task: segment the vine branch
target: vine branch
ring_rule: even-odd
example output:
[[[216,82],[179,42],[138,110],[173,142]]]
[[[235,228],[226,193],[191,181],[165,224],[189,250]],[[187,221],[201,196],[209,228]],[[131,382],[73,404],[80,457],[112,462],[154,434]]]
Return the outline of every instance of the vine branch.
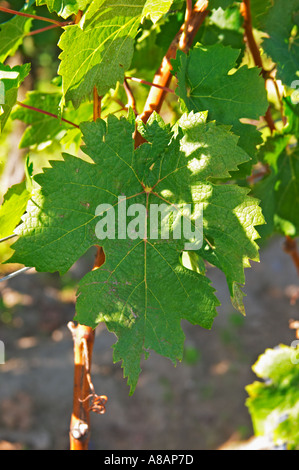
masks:
[[[95,391],[91,378],[91,370],[92,356],[95,334],[94,330],[90,327],[80,324],[75,325],[72,321],[67,325],[72,333],[74,344],[74,381],[73,404],[73,409],[70,426],[70,450],[88,450],[90,430],[90,410],[99,414],[104,414],[107,400],[106,395],[98,396]],[[99,97],[96,87],[94,87],[93,94],[93,117],[95,121],[101,117],[101,97]],[[105,255],[102,247],[97,246],[97,251],[93,270],[99,269],[105,263]],[[76,23],[81,19],[80,11],[76,18]],[[92,402],[90,406],[90,398]]]
[[[138,112],[136,106],[136,101],[133,93],[128,83],[127,78],[125,78],[124,81],[124,88],[127,95],[128,102],[127,105],[130,108],[132,108],[136,116],[138,116]]]
[[[276,84],[276,80],[271,77],[269,72],[264,68],[261,54],[253,33],[253,28],[251,10],[251,4],[250,0],[244,0],[241,4],[240,10],[244,20],[245,41],[247,44],[253,58],[254,62],[257,67],[261,69],[261,73],[265,81],[265,86],[268,79],[271,79]],[[276,130],[276,126],[273,119],[271,112],[271,108],[270,105],[264,117],[270,130],[271,134]]]
[[[198,0],[190,14],[187,15],[187,19],[181,27],[173,40],[156,73],[153,81],[153,85],[148,96],[144,109],[140,117],[145,124],[155,110],[159,114],[166,95],[165,89],[169,87],[172,77],[172,69],[171,60],[175,59],[178,49],[188,52],[199,29],[208,14],[208,0]],[[135,146],[138,147],[144,140],[140,133],[136,131],[135,136]],[[186,36],[183,45],[180,46],[181,38],[184,32]]]
[[[253,35],[253,31],[250,0],[243,0],[241,7],[241,13],[244,19],[244,27],[247,44],[257,67],[261,68],[261,72],[266,82],[268,79],[272,80],[275,86],[277,94],[280,104],[280,108],[283,122],[285,122],[283,111],[283,107],[279,93],[277,82],[264,67],[260,51]],[[284,251],[291,256],[293,262],[299,276],[299,254],[296,241],[292,238],[286,235],[284,245]],[[270,105],[264,118],[272,134],[276,129],[271,112]],[[265,175],[269,172],[267,167],[265,167]]]
[[[100,118],[101,118],[101,105],[102,97],[99,96],[96,87],[94,87],[93,94],[93,120],[95,121]]]

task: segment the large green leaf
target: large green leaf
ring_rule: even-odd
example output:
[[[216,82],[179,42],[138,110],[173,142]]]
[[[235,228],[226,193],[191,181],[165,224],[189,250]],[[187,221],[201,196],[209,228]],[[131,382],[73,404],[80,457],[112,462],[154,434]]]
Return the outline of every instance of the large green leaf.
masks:
[[[0,63],[0,95],[1,99],[0,106],[0,131],[1,133],[8,119],[10,114],[13,107],[16,103],[17,99],[18,89],[21,84],[29,73],[30,71],[30,64],[26,64],[21,66],[16,66],[11,69],[8,65],[4,65]]]
[[[72,100],[76,108],[86,97],[90,96],[96,85],[100,96],[104,94],[119,81],[123,81],[125,72],[130,66],[134,49],[134,40],[141,22],[144,18],[149,16],[153,21],[157,21],[163,13],[168,12],[173,0],[164,0],[154,3],[149,0],[123,0],[120,4],[112,0],[94,0],[83,17],[80,25],[68,26],[62,36],[58,46],[64,51],[60,54],[61,62],[59,72],[63,79],[63,92],[67,99]]]
[[[229,178],[229,173],[249,158],[237,144],[237,138],[224,127],[206,122],[206,114],[192,114],[184,116],[173,129],[163,123],[162,119],[155,114],[146,126],[140,124],[140,130],[148,142],[134,150],[135,118],[117,120],[113,115],[108,118],[108,125],[100,120],[82,125],[85,145],[84,152],[93,160],[93,164],[65,154],[64,161],[51,162],[52,166],[35,178],[42,188],[31,198],[23,224],[18,231],[20,238],[14,246],[15,252],[10,262],[17,262],[36,267],[37,271],[65,272],[93,245],[104,246],[106,261],[103,267],[88,274],[80,283],[76,319],[93,327],[104,320],[109,329],[117,335],[118,341],[114,348],[114,360],[121,360],[132,391],[136,385],[140,371],[140,357],[151,349],[175,361],[182,358],[184,335],[180,328],[182,318],[206,328],[211,328],[218,302],[207,278],[196,269],[192,271],[183,266],[181,256],[186,247],[186,237],[175,238],[173,224],[170,230],[170,237],[162,238],[160,232],[168,226],[169,220],[164,217],[155,237],[150,221],[158,204],[163,204],[169,209],[175,208],[194,224],[203,210],[204,249],[196,251],[201,268],[206,258],[224,271],[233,293],[238,293],[237,300],[241,301],[237,286],[244,281],[244,270],[249,258],[258,260],[257,235],[254,226],[264,222],[257,201],[247,196],[248,190],[230,184],[216,184],[211,181]],[[106,221],[97,210],[98,204],[111,204],[109,210],[116,209],[115,230],[117,239],[98,237],[98,224]],[[127,221],[124,232],[120,223],[121,203],[127,206]],[[135,210],[141,211],[141,219],[135,220]],[[185,214],[188,203],[189,214]]]
[[[264,82],[257,67],[249,70],[247,66],[243,66],[233,73],[228,73],[235,67],[240,51],[222,45],[204,46],[197,44],[188,56],[179,51],[177,58],[174,62],[174,70],[178,79],[177,93],[183,101],[188,110],[196,112],[205,110],[209,111],[209,119],[214,120],[218,123],[230,125],[234,133],[240,137],[239,145],[253,158],[256,151],[256,145],[261,142],[261,136],[254,126],[242,123],[239,119],[258,119],[266,113],[268,105]]]

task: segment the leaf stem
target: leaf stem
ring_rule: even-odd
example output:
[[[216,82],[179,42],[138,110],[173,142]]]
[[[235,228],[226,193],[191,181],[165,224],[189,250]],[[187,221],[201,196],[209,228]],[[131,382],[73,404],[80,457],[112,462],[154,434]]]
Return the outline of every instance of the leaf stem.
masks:
[[[89,327],[79,324],[75,325],[72,321],[67,325],[72,334],[74,345],[74,385],[73,408],[70,427],[70,450],[88,450],[90,422],[89,403],[85,398],[90,395],[90,385],[87,376],[88,369],[91,363],[94,340],[94,331]],[[86,347],[87,348],[88,364],[86,361]]]
[[[0,6],[0,11],[11,14],[26,17],[31,18],[37,20],[48,22],[56,25],[62,27],[68,24],[70,24],[73,22],[64,22],[64,23],[57,21],[53,19],[43,17],[32,14],[27,13],[19,11],[17,11],[7,8]]]
[[[91,367],[95,333],[91,327],[83,325],[79,323],[76,325],[71,321],[68,326],[72,334],[74,343],[74,377],[73,400],[73,408],[70,426],[70,450],[88,450],[90,431],[90,411],[102,414],[105,412],[106,396],[100,396],[96,395],[91,379]],[[99,97],[96,86],[93,90],[93,117],[95,121],[101,117],[101,97]],[[102,247],[97,246],[97,252],[93,270],[99,269],[105,263],[105,255]],[[76,18],[76,22],[80,20],[80,13]],[[92,398],[92,405],[90,406],[89,399]]]
[[[130,86],[129,85],[127,80],[125,77],[124,82],[124,88],[126,92],[128,101],[127,106],[128,108],[132,108],[136,116],[138,116],[138,112],[136,106],[136,101]]]
[[[59,116],[44,110],[31,106],[27,105],[24,103],[17,101],[17,104],[22,107],[28,109],[54,118],[59,119],[64,122],[76,128],[80,129],[80,127],[76,124],[72,122],[61,117],[61,119]]]
[[[31,31],[26,34],[26,36],[32,36],[41,33],[45,32],[52,29],[57,28],[60,26],[63,26],[71,23],[66,23],[64,24],[58,25],[54,24],[37,30]]]
[[[96,87],[94,87],[93,94],[93,120],[95,121],[100,118],[101,118],[101,105],[102,97],[99,96]]]
[[[144,84],[149,86],[158,88],[168,93],[175,93],[175,91],[174,90],[164,86],[160,85],[159,84],[150,82],[143,79],[138,78],[134,77],[127,76],[126,75],[125,80],[130,80],[139,83]]]
[[[261,69],[261,72],[265,80],[265,86],[268,79],[274,80],[269,74],[269,72],[264,68],[261,54],[253,33],[253,28],[251,10],[251,5],[250,0],[244,0],[241,4],[240,10],[242,15],[244,19],[244,28],[246,41],[256,66]],[[270,105],[264,117],[270,130],[271,134],[276,130],[276,126],[271,113],[271,108]]]

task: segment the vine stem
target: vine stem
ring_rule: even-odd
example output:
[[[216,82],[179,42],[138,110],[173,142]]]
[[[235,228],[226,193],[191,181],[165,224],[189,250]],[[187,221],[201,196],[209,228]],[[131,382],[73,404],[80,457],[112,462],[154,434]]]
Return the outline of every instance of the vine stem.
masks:
[[[253,33],[253,28],[251,10],[251,4],[250,0],[243,0],[241,7],[241,13],[244,19],[244,26],[246,41],[249,49],[253,58],[255,65],[260,68],[266,83],[269,78],[274,82],[276,81],[269,76],[269,72],[264,68],[262,59],[261,54]],[[270,130],[271,134],[276,130],[276,128],[271,112],[270,105],[264,117]]]
[[[125,79],[126,81],[129,80],[139,83],[144,84],[149,86],[158,88],[168,93],[175,93],[175,91],[174,90],[167,87],[165,87],[156,83],[154,83],[147,81],[146,80],[134,77],[126,76]]]
[[[81,128],[76,124],[59,116],[44,110],[31,106],[25,104],[21,102],[17,101],[16,104],[19,105],[19,106],[30,110],[33,111],[58,119],[79,129]]]
[[[73,405],[70,428],[70,450],[88,450],[90,422],[89,403],[85,399],[90,393],[90,387],[89,382],[87,379],[87,372],[88,372],[85,359],[85,345],[87,345],[89,363],[91,363],[94,340],[95,334],[92,328],[79,324],[75,325],[72,321],[67,325],[72,334],[74,345],[74,382]]]
[[[88,402],[89,393],[94,394],[90,384],[90,370],[92,358],[92,352],[94,341],[94,331],[89,327],[80,324],[76,325],[72,322],[68,325],[73,335],[74,345],[74,362],[75,360],[73,411],[71,419],[70,442],[71,450],[87,450],[89,439],[89,420],[90,408]],[[182,34],[186,31],[186,37],[184,49],[186,51],[191,45],[198,29],[204,20],[207,14],[208,0],[198,0],[190,15],[188,22],[182,26],[180,30],[174,39],[156,75],[144,110],[142,116],[142,118],[145,123],[154,110],[159,111],[161,107],[169,84],[172,77],[171,72],[172,68],[170,60],[176,56]],[[101,267],[105,261],[105,255],[102,248],[98,246],[95,264],[93,270],[97,269]],[[94,121],[100,116],[100,99],[94,87]],[[141,141],[135,133],[135,146],[140,145]],[[107,397],[104,397],[104,403]],[[78,17],[75,22],[80,19]]]
[[[124,84],[123,84],[127,97],[128,102],[127,103],[127,107],[132,108],[135,114],[135,116],[138,116],[138,112],[136,106],[136,101],[133,93],[131,88],[128,83],[127,78],[124,79]]]
[[[165,88],[169,88],[172,77],[172,69],[171,60],[175,59],[177,51],[180,49],[187,52],[191,46],[198,30],[208,14],[208,0],[198,0],[195,4],[193,9],[190,14],[186,15],[187,19],[182,26],[176,35],[163,59],[161,64],[154,77],[152,86],[143,111],[140,117],[145,124],[155,110],[159,114],[166,95]],[[144,139],[137,130],[135,133],[135,147],[137,147],[143,143]],[[185,35],[184,43],[182,47],[181,38],[184,33]]]
[[[68,325],[73,337],[74,347],[74,378],[73,401],[73,408],[70,425],[70,450],[88,450],[90,431],[90,410],[97,412],[96,399],[103,398],[102,402],[106,403],[107,397],[98,397],[95,393],[93,385],[91,381],[91,372],[92,356],[95,336],[95,332],[91,327],[83,325],[79,323],[76,326],[72,321]],[[96,87],[94,87],[93,94],[93,119],[95,121],[101,117],[101,97],[99,97]],[[99,269],[105,263],[105,255],[103,249],[98,246],[93,270]],[[81,15],[80,11],[75,21],[80,21]],[[89,397],[93,398],[93,403],[90,408]],[[105,411],[105,407],[101,406],[101,414]]]
[[[255,65],[261,68],[265,83],[269,79],[273,81],[277,94],[279,100],[281,113],[284,124],[285,120],[283,110],[283,105],[280,96],[278,86],[276,81],[264,67],[260,51],[254,37],[253,31],[250,0],[243,0],[241,7],[241,13],[244,19],[244,27],[247,43],[255,63]],[[299,277],[299,254],[297,244],[295,240],[289,236],[285,236],[284,250],[292,259]],[[270,105],[264,118],[272,134],[276,129],[276,127],[272,117]],[[265,168],[267,174],[269,169]]]
[[[96,87],[94,87],[93,94],[93,117],[94,121],[95,121],[100,118],[101,118],[101,105],[102,97],[99,96]]]
[[[32,14],[27,13],[19,11],[17,11],[4,7],[0,6],[0,11],[11,14],[15,15],[20,16],[31,18],[33,19],[51,23],[57,26],[63,27],[64,26],[68,24],[70,24],[73,22],[60,22],[53,19],[43,17]]]
[[[51,30],[60,26],[62,27],[71,23],[67,23],[63,24],[59,25],[59,26],[55,24],[42,28],[32,31],[29,32],[25,35],[27,36],[31,36],[35,35]]]

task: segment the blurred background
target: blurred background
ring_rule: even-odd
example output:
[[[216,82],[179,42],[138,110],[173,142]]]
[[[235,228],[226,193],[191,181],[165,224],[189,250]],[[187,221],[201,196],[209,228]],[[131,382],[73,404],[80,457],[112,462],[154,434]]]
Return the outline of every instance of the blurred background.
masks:
[[[221,304],[212,332],[182,322],[186,337],[184,360],[175,367],[168,360],[153,353],[142,364],[143,371],[135,393],[131,398],[119,364],[113,364],[111,347],[116,340],[103,326],[97,327],[92,372],[96,393],[109,396],[106,415],[91,417],[91,449],[165,449],[169,450],[222,449],[243,445],[253,436],[252,424],[245,402],[247,395],[244,388],[256,378],[250,368],[266,348],[272,348],[281,343],[289,345],[295,338],[295,332],[289,329],[289,320],[298,318],[299,279],[291,259],[283,250],[283,239],[275,238],[261,247],[261,263],[252,263],[252,268],[246,271],[246,317],[233,310],[224,276],[219,270],[209,267],[207,274],[212,281]],[[73,343],[67,324],[74,317],[77,283],[93,266],[95,252],[91,250],[64,276],[37,273],[33,270],[8,281],[0,283],[0,338],[5,344],[6,360],[4,365],[0,365],[0,449],[69,449],[69,424],[72,408],[73,368]],[[52,158],[60,158],[62,150],[78,154],[80,141],[78,131],[66,128],[55,132],[50,121],[43,123],[53,133],[49,136],[42,134],[38,145],[30,145],[30,124],[23,122],[18,107],[13,113],[0,139],[0,201],[10,186],[24,179],[24,160],[28,154],[36,174]],[[60,83],[57,74],[59,49],[56,45],[61,32],[54,29],[39,35],[26,37],[22,46],[15,55],[6,62],[10,65],[32,62],[32,72],[21,87],[18,100],[34,100],[27,93],[32,90],[47,94],[59,94]],[[139,70],[139,76],[151,81],[154,69],[168,46],[167,37],[173,37],[182,19],[178,12],[175,19],[157,34],[157,47],[146,40],[146,24],[137,41],[138,45],[133,62],[132,74]],[[121,88],[109,95],[103,105],[103,114],[117,111],[126,98]],[[86,102],[76,112],[70,107],[66,111],[75,123],[92,118],[92,103]],[[162,113],[170,121],[179,108],[171,95],[164,105]],[[234,31],[227,29],[222,37],[234,38],[236,46],[244,49],[242,32],[237,32],[234,24]],[[148,91],[147,86],[132,84],[132,89],[138,93],[138,106],[141,110]],[[7,260],[12,253],[9,242],[0,244],[0,262]],[[204,40],[215,42],[219,28],[215,19],[210,38],[207,34]],[[8,265],[0,265],[0,277],[19,267]],[[2,6],[22,8],[23,0],[11,2],[0,2]],[[48,16],[47,8],[39,8],[39,15]],[[8,19],[6,14],[0,14],[0,23]],[[35,21],[35,30],[44,26]],[[250,61],[245,52],[243,60]]]

